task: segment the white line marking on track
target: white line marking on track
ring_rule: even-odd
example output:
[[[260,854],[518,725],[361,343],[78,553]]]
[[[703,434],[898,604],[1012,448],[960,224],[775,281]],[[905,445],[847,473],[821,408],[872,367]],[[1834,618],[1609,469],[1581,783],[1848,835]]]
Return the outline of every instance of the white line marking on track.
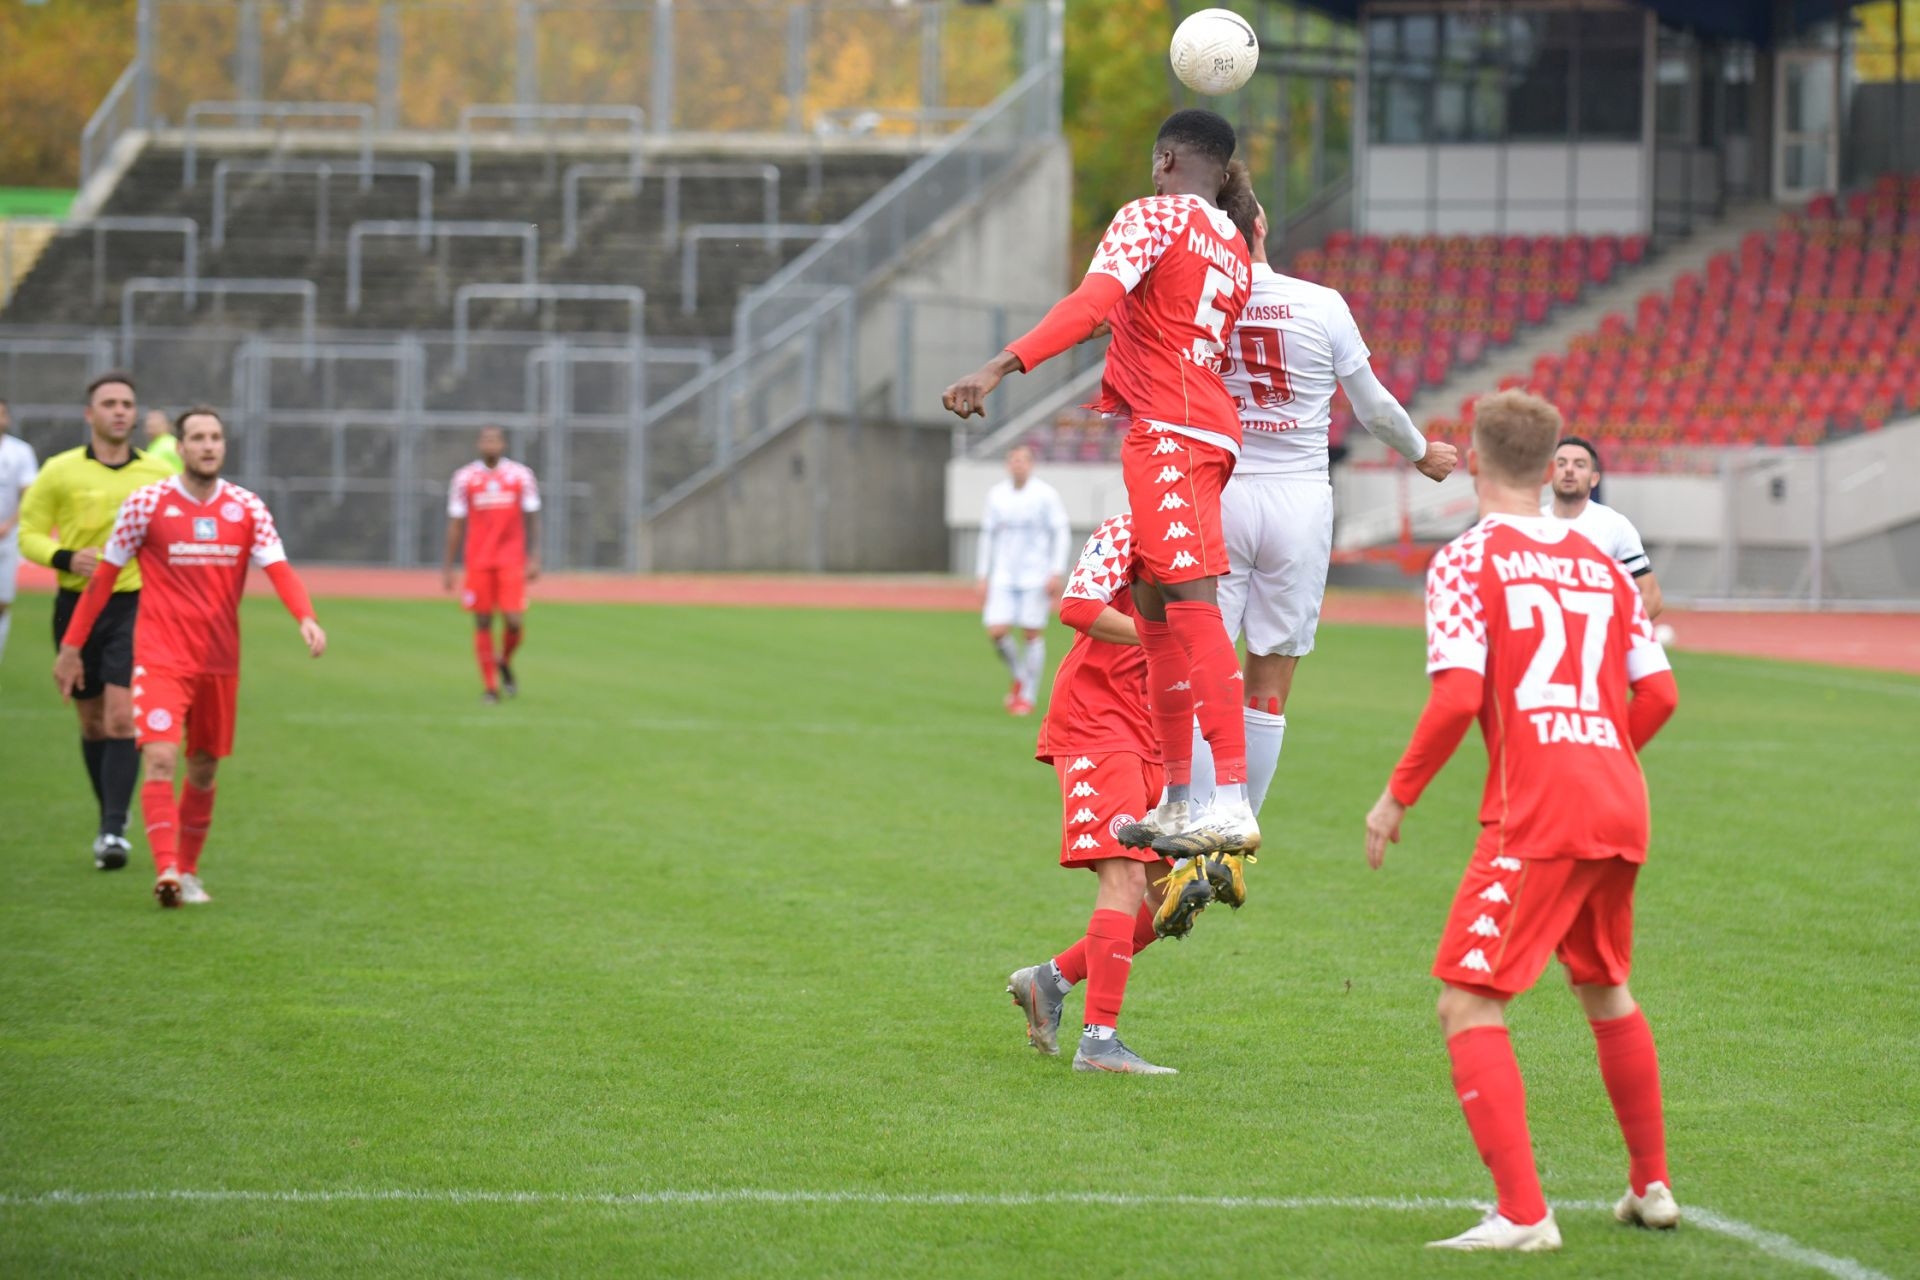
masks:
[[[313,1204],[360,1203],[524,1204],[623,1207],[757,1204],[1016,1208],[1042,1206],[1083,1206],[1135,1208],[1194,1207],[1230,1210],[1300,1211],[1317,1209],[1408,1212],[1485,1210],[1485,1202],[1455,1197],[1223,1197],[1087,1192],[1023,1194],[775,1190],[742,1188],[713,1190],[667,1190],[625,1193],[457,1190],[189,1190],[53,1191],[35,1194],[0,1193],[0,1208],[76,1207],[129,1202]],[[1818,1251],[1788,1237],[1691,1205],[1685,1209],[1683,1224],[1736,1240],[1763,1254],[1844,1280],[1891,1280],[1885,1274],[1850,1259]],[[1611,1211],[1612,1203],[1601,1200],[1555,1201],[1555,1209],[1571,1212]]]

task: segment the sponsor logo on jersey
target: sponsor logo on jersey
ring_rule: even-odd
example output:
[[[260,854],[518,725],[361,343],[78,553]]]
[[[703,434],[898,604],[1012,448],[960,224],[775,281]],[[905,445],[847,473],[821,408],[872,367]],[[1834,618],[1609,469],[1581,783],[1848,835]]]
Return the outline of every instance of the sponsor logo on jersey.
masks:
[[[1170,565],[1174,569],[1183,569],[1197,566],[1200,562],[1187,551],[1181,550],[1174,558]]]
[[[1069,798],[1079,799],[1099,796],[1098,791],[1085,781],[1080,781],[1069,792]]]
[[[1075,759],[1069,766],[1068,772],[1080,772],[1095,768],[1094,762],[1088,756],[1082,756]]]
[[[196,542],[214,542],[219,538],[219,532],[218,521],[211,517],[195,517],[193,521],[193,536]]]
[[[1083,834],[1070,845],[1072,851],[1099,849],[1099,841],[1090,834]]]
[[[163,708],[157,708],[148,714],[147,723],[150,729],[155,732],[164,733],[172,727],[173,721],[170,712]]]
[[[1164,496],[1159,509],[1163,511],[1186,508],[1189,504],[1177,493],[1171,492]]]
[[[1495,903],[1510,904],[1511,899],[1501,882],[1495,881],[1477,895],[1481,900]]]
[[[1162,540],[1186,539],[1194,536],[1193,531],[1181,521],[1176,520],[1167,527]]]
[[[1498,927],[1490,916],[1483,914],[1466,930],[1470,933],[1483,938],[1497,938],[1501,935]]]
[[[1483,951],[1477,947],[1469,951],[1458,963],[1457,967],[1480,972],[1491,973],[1491,966],[1485,957]]]
[[[240,523],[245,517],[245,512],[239,503],[230,501],[223,504],[220,511],[220,517],[231,523]]]
[[[1069,820],[1073,825],[1083,825],[1097,820],[1097,814],[1089,808],[1083,806],[1073,814]]]

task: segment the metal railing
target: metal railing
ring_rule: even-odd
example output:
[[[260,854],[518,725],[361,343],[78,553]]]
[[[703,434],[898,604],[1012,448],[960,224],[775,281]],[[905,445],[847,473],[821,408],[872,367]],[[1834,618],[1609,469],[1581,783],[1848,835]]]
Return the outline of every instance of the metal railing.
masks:
[[[467,221],[369,220],[354,223],[348,232],[348,256],[347,308],[351,313],[360,311],[362,292],[362,247],[365,239],[374,236],[406,236],[418,238],[423,245],[433,238],[443,242],[450,237],[518,238],[522,243],[522,285],[538,284],[539,227],[535,223],[503,221]]]
[[[212,278],[199,281],[150,277],[135,277],[123,283],[121,301],[120,349],[122,364],[131,364],[134,339],[134,301],[140,294],[185,294],[190,306],[200,290],[220,297],[232,294],[260,296],[298,296],[302,301],[302,332],[304,345],[310,353],[316,341],[318,287],[310,280],[251,278],[228,279]]]
[[[638,177],[644,162],[645,113],[640,107],[611,105],[514,103],[510,104],[474,104],[463,107],[459,116],[456,173],[456,188],[462,191],[469,189],[471,178],[471,158],[474,122],[483,119],[499,119],[519,125],[541,123],[611,121],[625,123],[632,176]]]
[[[359,171],[365,179],[387,176],[415,178],[417,185],[417,215],[420,222],[432,221],[435,171],[431,163],[400,161],[344,164],[339,162],[290,159],[264,160],[223,159],[214,166],[210,247],[218,249],[225,245],[227,222],[227,178],[230,173],[315,176],[319,179],[315,216],[315,250],[324,250],[329,234],[330,179],[336,172]]]
[[[700,224],[687,229],[682,238],[681,281],[681,310],[683,314],[693,314],[697,311],[699,246],[703,241],[761,239],[765,247],[772,248],[782,241],[805,240],[830,241],[843,233],[843,224],[768,223],[764,224]]]
[[[559,301],[613,301],[628,304],[628,340],[636,351],[645,344],[645,290],[628,285],[473,283],[457,287],[454,298],[455,367],[460,373],[467,369],[467,345],[470,305],[475,299],[524,300],[530,306],[536,302],[553,303]]]
[[[91,234],[91,298],[96,306],[106,298],[105,245],[107,232],[179,234],[182,240],[181,276],[190,286],[199,276],[198,221],[187,216],[110,215],[83,221],[70,221],[58,218],[20,217],[0,220],[0,291],[0,302],[10,297],[18,282],[15,278],[15,232],[22,227],[50,227],[56,236],[70,232],[87,232]]]
[[[144,72],[144,64],[137,56],[123,71],[83,128],[80,141],[80,186],[84,188],[104,163],[114,145],[123,134],[143,124],[138,117],[134,91]]]
[[[239,118],[242,127],[254,128],[261,117],[271,117],[282,127],[287,120],[296,118],[350,120],[358,124],[362,189],[370,187],[373,156],[374,107],[363,102],[235,101],[196,101],[187,108],[184,126],[182,187],[193,188],[197,183],[197,160],[201,122],[205,116],[229,116]]]
[[[835,135],[870,136],[895,123],[909,124],[911,136],[926,137],[946,127],[965,124],[979,114],[975,109],[950,107],[897,107],[878,106],[838,108],[820,112],[815,116],[814,132]]]
[[[663,234],[670,240],[678,237],[680,229],[682,183],[688,179],[757,179],[763,184],[762,207],[764,222],[775,225],[780,219],[782,178],[779,166],[771,163],[727,162],[669,164],[638,171],[629,166],[585,162],[568,166],[562,177],[563,249],[570,253],[578,248],[580,221],[580,184],[587,179],[617,180],[625,183],[637,197],[649,177],[657,177],[663,185],[662,204]],[[817,152],[811,162],[818,166]]]

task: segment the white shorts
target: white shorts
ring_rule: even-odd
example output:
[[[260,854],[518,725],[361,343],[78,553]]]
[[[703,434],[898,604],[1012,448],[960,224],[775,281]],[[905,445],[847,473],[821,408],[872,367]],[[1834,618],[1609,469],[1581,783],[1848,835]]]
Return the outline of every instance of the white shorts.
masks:
[[[16,541],[11,536],[0,540],[0,604],[10,605],[15,599],[18,573],[20,565],[20,558]]]
[[[990,627],[1008,626],[1029,630],[1042,630],[1048,625],[1052,602],[1044,586],[1020,588],[990,580],[982,616],[983,625]]]
[[[1219,605],[1229,633],[1237,640],[1244,630],[1250,655],[1304,656],[1313,648],[1326,585],[1332,545],[1332,488],[1326,476],[1238,475],[1226,486],[1222,501],[1223,530],[1232,569],[1219,586]]]

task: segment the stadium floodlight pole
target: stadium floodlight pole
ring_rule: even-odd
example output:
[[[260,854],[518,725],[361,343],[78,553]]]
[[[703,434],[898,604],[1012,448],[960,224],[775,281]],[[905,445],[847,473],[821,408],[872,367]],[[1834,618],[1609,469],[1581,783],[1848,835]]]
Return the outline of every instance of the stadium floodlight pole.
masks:
[[[670,132],[673,125],[675,98],[675,46],[673,0],[655,0],[653,12],[650,116],[656,133]]]

